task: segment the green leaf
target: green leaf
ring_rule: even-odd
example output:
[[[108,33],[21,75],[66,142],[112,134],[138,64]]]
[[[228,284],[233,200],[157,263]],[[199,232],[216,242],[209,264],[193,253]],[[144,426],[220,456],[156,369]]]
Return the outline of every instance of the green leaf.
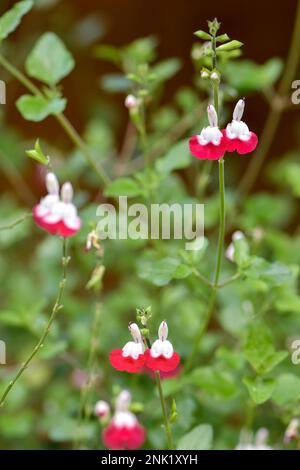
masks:
[[[221,35],[220,35],[216,37],[216,40],[217,42],[221,42],[222,43],[230,40],[230,38],[226,33]]]
[[[245,377],[242,382],[245,384],[252,399],[256,404],[261,404],[270,399],[274,390],[275,384],[274,380],[270,379],[263,379],[259,377],[255,378],[256,379],[249,377]]]
[[[232,376],[225,370],[218,370],[215,368],[208,366],[206,367],[201,367],[197,368],[190,374],[186,378],[186,383],[192,384],[197,386],[201,390],[214,397],[224,399],[233,397],[237,392],[236,385],[234,381]]]
[[[248,242],[244,236],[236,238],[235,237],[233,241],[234,251],[233,258],[236,264],[241,268],[242,268],[248,265],[250,259]]]
[[[155,80],[158,82],[162,82],[166,81],[175,75],[179,70],[181,66],[181,62],[179,59],[175,58],[171,58],[162,61],[154,65],[151,69],[151,73],[155,75]]]
[[[41,121],[50,115],[58,114],[64,111],[66,104],[66,100],[62,98],[56,98],[49,100],[41,96],[23,95],[17,100],[16,105],[23,117],[27,120],[38,122]]]
[[[272,399],[277,405],[282,406],[295,402],[295,403],[299,401],[300,397],[300,378],[296,375],[288,373],[280,374],[276,379],[276,383],[274,392],[272,396]]]
[[[42,35],[36,43],[33,49],[27,58],[25,66],[28,74],[29,75],[51,86],[55,85],[63,78],[69,74],[74,67],[75,63],[71,54],[57,35],[51,32],[47,32]]]
[[[157,160],[156,165],[156,169],[161,173],[167,174],[172,172],[173,170],[185,168],[191,165],[192,158],[189,149],[188,142],[187,138],[184,140],[179,142],[169,150],[167,154],[163,157]]]
[[[202,30],[197,30],[199,31],[194,32],[194,35],[206,41],[210,41],[212,38],[212,36],[208,33]]]
[[[109,61],[115,64],[115,65],[119,65],[121,59],[121,55],[119,49],[113,46],[104,44],[102,45],[95,46],[94,51],[94,56],[97,58]]]
[[[148,281],[155,285],[159,286],[163,286],[168,284],[172,279],[179,279],[187,277],[191,273],[191,269],[187,266],[182,264],[178,259],[169,257],[158,260],[153,259],[153,256],[148,258],[145,258],[140,260],[138,264],[138,271],[139,277]]]
[[[49,161],[49,157],[44,155],[44,154],[40,145],[39,140],[38,138],[35,143],[35,145],[34,149],[26,151],[27,156],[37,161],[41,164],[46,165],[48,165]]]
[[[243,43],[239,41],[235,40],[232,40],[225,44],[223,44],[217,47],[217,51],[231,51],[237,49],[238,49],[243,46]]]
[[[107,74],[103,76],[102,76],[100,80],[100,85],[102,89],[106,91],[111,93],[124,92],[129,92],[132,88],[132,84],[130,80],[126,77],[124,75],[118,74]]]
[[[294,278],[294,274],[293,270],[289,267],[279,262],[271,263],[264,259],[259,257],[252,257],[249,262],[248,266],[243,271],[247,278],[254,280],[259,280],[263,281],[266,285],[270,287],[274,287],[288,284]]]
[[[10,10],[3,14],[0,18],[0,41],[4,39],[12,32],[16,29],[20,22],[23,16],[32,8],[33,4],[33,0],[25,0],[27,1],[22,1],[15,4]]]
[[[250,324],[244,344],[244,354],[247,360],[258,374],[265,374],[269,372],[277,365],[285,359],[288,355],[288,351],[275,351],[272,336],[270,331],[264,323],[258,321]]]
[[[177,450],[209,450],[212,448],[213,434],[213,429],[211,425],[207,424],[201,424],[186,434],[178,440]]]
[[[281,73],[283,65],[281,60],[277,58],[272,58],[264,64],[260,64],[247,60],[235,62],[231,60],[227,62],[224,70],[226,78],[230,85],[240,93],[245,93],[262,90],[273,85],[279,77]]]
[[[105,194],[108,197],[116,197],[120,196],[135,197],[141,195],[143,191],[139,183],[129,177],[122,177],[115,180],[106,187]]]

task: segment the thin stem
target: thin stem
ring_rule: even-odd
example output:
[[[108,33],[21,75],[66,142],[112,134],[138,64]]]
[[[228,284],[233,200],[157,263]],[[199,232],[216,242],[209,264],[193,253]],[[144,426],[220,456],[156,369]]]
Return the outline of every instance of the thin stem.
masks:
[[[168,450],[173,450],[174,448],[172,433],[171,428],[168,417],[166,407],[161,381],[160,373],[159,371],[155,371],[155,375],[156,379],[157,387],[160,399],[163,416],[164,422],[164,427],[167,439],[168,445]]]
[[[105,186],[110,182],[110,178],[107,175],[102,167],[94,158],[88,147],[79,134],[66,117],[63,113],[58,114],[53,115],[72,141],[82,152],[87,162],[91,166],[98,176],[102,184]],[[40,96],[45,97],[38,87],[37,87],[19,70],[9,62],[5,58],[1,53],[0,56],[0,64],[13,76],[27,89],[36,96]]]
[[[239,201],[249,193],[259,174],[261,168],[266,158],[269,151],[277,130],[281,116],[285,107],[281,106],[277,106],[278,99],[272,100],[272,105],[270,109],[258,149],[252,158],[247,170],[240,184],[239,191]],[[299,46],[300,40],[300,0],[298,0],[296,15],[289,53],[283,75],[279,85],[277,98],[281,98],[286,96],[290,89],[292,81],[296,74],[300,58],[300,50]]]
[[[219,193],[220,201],[219,200],[220,207],[220,213],[219,234],[217,254],[217,259],[214,280],[214,284],[216,288],[218,285],[221,268],[223,251],[224,244],[225,228],[225,192],[224,169],[224,160],[222,157],[219,161]]]
[[[62,307],[61,301],[62,302],[66,280],[66,271],[69,260],[67,256],[67,239],[63,238],[62,270],[62,277],[59,286],[59,290],[56,301],[53,307],[52,312],[42,335],[38,342],[31,353],[27,359],[23,364],[13,379],[9,383],[9,384],[2,395],[0,399],[0,407],[2,407],[5,403],[6,398],[18,380],[25,371],[38,352],[44,345],[44,343],[51,330],[51,327],[55,319],[57,314]]]
[[[0,227],[0,231],[8,230],[13,228],[24,221],[25,220],[30,217],[32,217],[32,214],[30,213],[26,213],[24,214],[13,222],[9,224],[1,226]]]
[[[209,279],[208,279],[200,272],[195,268],[194,270],[193,268],[193,272],[195,275],[197,277],[206,285],[210,287],[213,287],[213,283],[210,282]]]
[[[226,286],[239,279],[242,275],[242,274],[238,272],[238,273],[235,274],[223,282],[218,284],[218,288],[221,288]]]
[[[85,421],[90,417],[90,411],[88,408],[89,396],[94,384],[95,379],[96,375],[96,370],[97,358],[99,346],[99,328],[100,324],[101,310],[100,305],[96,305],[96,308],[92,327],[90,347],[87,364],[88,377],[85,384],[82,389],[80,405],[79,409],[77,427],[77,431],[74,443],[74,448],[77,449],[80,447],[80,430]]]

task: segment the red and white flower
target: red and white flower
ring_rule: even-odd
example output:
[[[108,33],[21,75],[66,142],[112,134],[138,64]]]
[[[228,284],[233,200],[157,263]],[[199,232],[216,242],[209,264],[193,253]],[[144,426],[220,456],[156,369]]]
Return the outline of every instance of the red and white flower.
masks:
[[[196,135],[191,137],[189,141],[189,145],[191,153],[196,157],[200,159],[217,160],[223,157],[225,153],[226,149],[226,141],[223,134],[218,126],[218,117],[215,109],[213,105],[208,105],[207,111],[209,126],[202,129],[200,135]]]
[[[145,362],[144,347],[143,339],[139,328],[136,323],[130,323],[128,328],[134,340],[126,343],[123,349],[118,349],[111,351],[110,356],[110,362],[112,366],[116,369],[120,371],[125,371],[133,373],[140,371],[143,367]]]
[[[179,364],[180,360],[178,353],[174,352],[173,346],[171,342],[167,340],[168,334],[168,328],[167,324],[164,320],[159,327],[158,334],[159,338],[153,343],[151,349],[149,349],[145,352],[146,362],[145,364],[148,369],[155,371],[170,372],[177,368]]]
[[[132,450],[137,449],[144,443],[146,434],[144,428],[139,423],[135,415],[129,411],[129,407],[131,400],[131,394],[127,391],[122,391],[118,397],[116,403],[116,411],[109,425],[103,432],[103,440],[106,447],[112,450]]]
[[[59,235],[63,237],[68,237],[74,235],[80,229],[81,223],[80,219],[77,214],[77,210],[75,206],[72,202],[73,196],[73,189],[71,183],[68,182],[64,183],[61,189],[61,193],[59,196],[59,184],[56,176],[52,173],[48,173],[46,177],[46,186],[48,193],[45,197],[41,199],[40,203],[35,206],[33,210],[33,215],[34,219],[39,226],[51,234],[55,235]]]
[[[254,132],[250,131],[246,123],[241,120],[242,118],[245,106],[245,102],[244,99],[240,99],[236,105],[233,114],[233,118],[232,122],[228,124],[226,128],[222,131],[225,139],[227,151],[232,152],[236,151],[240,154],[245,154],[251,152],[256,148],[258,141],[258,137]]]

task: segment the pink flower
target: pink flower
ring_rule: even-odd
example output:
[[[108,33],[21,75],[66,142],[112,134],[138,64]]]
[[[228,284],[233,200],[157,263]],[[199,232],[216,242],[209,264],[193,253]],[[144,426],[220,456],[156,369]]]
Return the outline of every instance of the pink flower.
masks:
[[[45,230],[49,233],[55,235],[59,235],[63,237],[68,237],[74,235],[80,229],[81,223],[80,219],[77,214],[77,210],[75,206],[72,202],[73,196],[73,189],[71,183],[68,182],[64,183],[61,189],[61,198],[59,195],[59,184],[56,176],[52,173],[48,173],[46,177],[46,185],[48,193],[33,209],[33,217],[39,227]]]
[[[145,361],[144,350],[144,346],[142,336],[140,331],[136,323],[129,323],[129,330],[134,340],[126,343],[123,349],[118,349],[111,351],[109,359],[112,366],[117,370],[122,371],[126,371],[130,373],[134,373],[139,371],[143,368]]]
[[[196,135],[191,137],[189,141],[189,145],[191,153],[196,157],[200,159],[217,160],[223,157],[226,150],[226,143],[223,135],[218,126],[218,119],[216,111],[213,105],[209,105],[207,109],[208,118],[209,122],[209,126],[202,129],[200,135]]]
[[[135,415],[129,411],[129,407],[131,399],[130,393],[127,391],[122,391],[117,399],[116,406],[116,411],[109,425],[103,432],[103,440],[106,447],[112,450],[132,450],[137,449],[145,442],[145,430],[139,423]]]
[[[180,360],[180,356],[174,350],[171,342],[167,340],[168,334],[168,328],[167,324],[164,320],[159,327],[158,333],[159,339],[155,341],[152,345],[151,349],[148,349],[145,353],[146,362],[145,364],[147,368],[153,371],[170,372],[174,370],[178,367]]]
[[[240,99],[236,105],[233,114],[233,118],[232,122],[227,125],[226,129],[222,130],[226,144],[226,150],[230,152],[236,151],[240,154],[245,154],[251,152],[256,148],[258,141],[258,137],[254,132],[250,131],[248,127],[245,122],[241,121],[242,116],[244,111],[245,103],[244,99]]]

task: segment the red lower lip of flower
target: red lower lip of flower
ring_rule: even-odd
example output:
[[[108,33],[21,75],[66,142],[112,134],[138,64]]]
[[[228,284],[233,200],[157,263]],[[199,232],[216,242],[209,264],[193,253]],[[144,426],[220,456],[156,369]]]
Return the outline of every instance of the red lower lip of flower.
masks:
[[[258,143],[258,139],[257,135],[253,132],[250,132],[250,139],[247,141],[243,141],[237,138],[235,139],[229,139],[226,134],[226,129],[223,129],[222,132],[223,133],[226,144],[226,148],[228,152],[232,152],[237,151],[237,153],[242,154],[246,154],[252,152],[256,147]]]
[[[137,359],[133,359],[131,356],[125,357],[122,355],[122,351],[121,349],[117,349],[112,351],[111,352],[109,358],[111,365],[117,370],[121,371],[125,371],[131,373],[139,372],[143,367],[145,362],[145,358],[144,354],[139,355]]]
[[[189,141],[189,145],[191,154],[196,157],[200,159],[217,160],[223,157],[226,151],[226,143],[224,138],[221,139],[219,145],[215,145],[211,143],[205,145],[201,145],[198,140],[198,136],[192,136]]]
[[[180,362],[180,357],[178,353],[174,352],[171,358],[165,358],[164,356],[160,356],[156,358],[153,358],[150,353],[150,352],[149,348],[145,353],[146,363],[145,361],[145,366],[149,369],[153,371],[157,371],[166,372],[166,373],[174,371],[178,366]]]
[[[137,449],[144,443],[145,439],[145,431],[143,427],[137,423],[135,426],[129,428],[124,426],[122,427],[117,427],[113,422],[103,431],[103,440],[106,447],[112,450],[132,450]]]
[[[52,224],[45,221],[43,217],[38,216],[37,211],[37,205],[33,210],[33,217],[35,221],[38,226],[52,235],[58,235],[65,238],[68,237],[75,235],[78,231],[80,227],[77,229],[71,229],[65,225],[63,221],[60,221]]]

